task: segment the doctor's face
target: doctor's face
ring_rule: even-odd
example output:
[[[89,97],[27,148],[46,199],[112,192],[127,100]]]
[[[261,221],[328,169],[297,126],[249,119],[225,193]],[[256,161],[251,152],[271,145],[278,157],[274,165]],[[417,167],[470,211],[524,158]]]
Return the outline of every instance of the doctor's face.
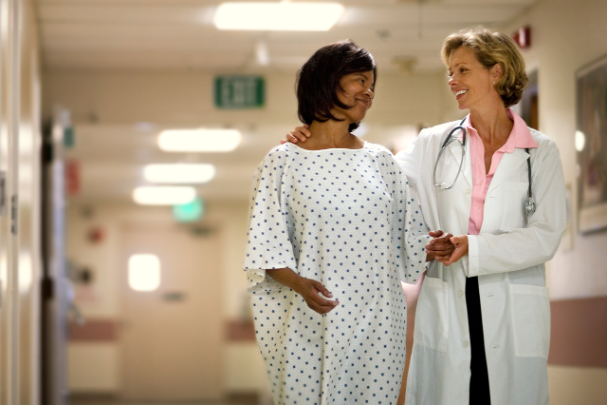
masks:
[[[482,65],[477,59],[473,50],[464,46],[462,46],[453,51],[449,60],[448,73],[448,84],[451,91],[454,95],[460,109],[473,109],[477,106],[486,105],[488,102],[492,104],[500,97],[495,89],[494,84],[499,78],[499,65],[496,65],[489,69]]]

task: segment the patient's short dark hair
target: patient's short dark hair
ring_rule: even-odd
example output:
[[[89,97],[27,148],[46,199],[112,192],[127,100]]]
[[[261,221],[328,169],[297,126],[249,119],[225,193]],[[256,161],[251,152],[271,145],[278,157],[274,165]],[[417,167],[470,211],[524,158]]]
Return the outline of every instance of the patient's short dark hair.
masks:
[[[340,80],[343,76],[354,73],[373,71],[374,75],[374,88],[377,77],[376,65],[372,55],[366,50],[359,47],[353,42],[346,40],[322,47],[306,62],[298,72],[296,90],[298,101],[298,114],[301,121],[306,124],[310,124],[314,121],[325,122],[329,120],[341,121],[331,114],[331,109],[335,106],[346,109],[351,107],[340,102],[337,96],[337,91],[341,89]],[[358,127],[360,123],[352,123],[349,128],[351,132]]]

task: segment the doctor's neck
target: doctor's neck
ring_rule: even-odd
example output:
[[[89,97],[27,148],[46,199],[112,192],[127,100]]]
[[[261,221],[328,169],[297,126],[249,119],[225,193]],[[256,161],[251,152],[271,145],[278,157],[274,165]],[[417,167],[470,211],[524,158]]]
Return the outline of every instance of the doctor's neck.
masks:
[[[506,108],[500,98],[500,103],[489,103],[479,108],[470,108],[470,124],[477,132],[483,141],[491,143],[508,138],[513,128],[513,121],[508,117]]]

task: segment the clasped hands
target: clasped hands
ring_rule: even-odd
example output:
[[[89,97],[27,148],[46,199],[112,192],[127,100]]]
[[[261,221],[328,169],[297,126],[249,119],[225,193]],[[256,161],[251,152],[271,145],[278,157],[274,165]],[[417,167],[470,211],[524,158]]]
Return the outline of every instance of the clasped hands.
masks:
[[[468,253],[468,236],[464,235],[456,237],[449,233],[445,233],[440,230],[428,232],[432,238],[426,247],[426,249],[428,260],[436,260],[448,266],[456,262]]]

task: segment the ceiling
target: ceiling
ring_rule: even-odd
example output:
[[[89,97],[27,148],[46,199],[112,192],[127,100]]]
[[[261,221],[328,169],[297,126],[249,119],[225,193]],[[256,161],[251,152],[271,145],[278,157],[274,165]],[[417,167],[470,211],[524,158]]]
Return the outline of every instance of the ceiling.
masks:
[[[328,32],[298,33],[217,31],[212,22],[214,11],[221,0],[37,0],[42,42],[44,67],[48,69],[73,69],[192,70],[239,69],[256,64],[255,51],[258,41],[266,42],[270,60],[269,69],[290,69],[300,66],[316,49],[339,38],[349,38],[370,49],[383,69],[398,69],[397,59],[413,60],[413,71],[423,71],[440,68],[440,61],[436,50],[445,36],[464,27],[479,25],[489,27],[505,24],[538,0],[340,0],[346,7],[346,11],[333,29]]]
[[[216,72],[230,71],[295,72],[318,47],[348,37],[372,52],[383,72],[401,70],[405,67],[414,73],[434,73],[443,68],[437,51],[446,35],[463,28],[478,25],[490,28],[505,25],[538,0],[341,0],[347,9],[334,28],[327,32],[241,32],[219,31],[212,24],[213,11],[222,1],[202,0],[36,0],[42,48],[43,67],[46,71],[141,72]],[[154,143],[158,128],[138,129],[131,125],[111,123],[95,124],[76,122],[77,148],[69,152],[69,157],[80,160],[85,184],[78,198],[85,201],[128,200],[132,189],[141,182],[141,167],[147,163],[168,162],[176,158],[158,151]],[[204,161],[218,165],[217,179],[198,189],[213,199],[247,198],[252,174],[262,156],[284,133],[283,127],[257,129],[267,137],[229,154],[204,157]],[[255,54],[256,45],[261,41],[267,46],[270,62],[268,66],[259,66]],[[203,161],[201,156],[180,156],[179,161]]]

